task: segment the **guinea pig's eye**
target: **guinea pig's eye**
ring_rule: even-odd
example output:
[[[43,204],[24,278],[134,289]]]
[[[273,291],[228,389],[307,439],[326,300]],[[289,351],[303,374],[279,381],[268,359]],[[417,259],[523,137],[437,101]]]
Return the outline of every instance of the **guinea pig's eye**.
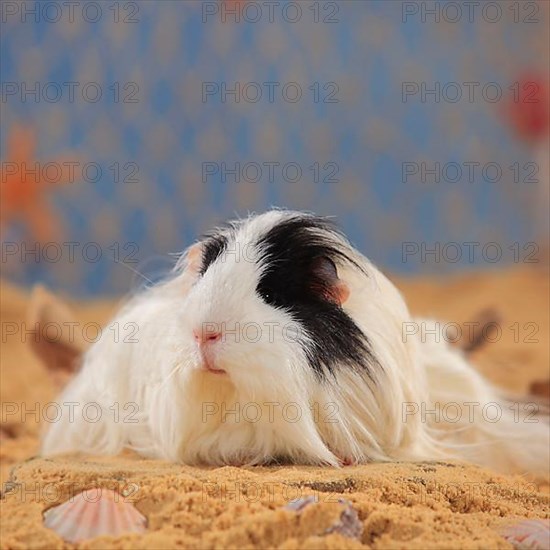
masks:
[[[264,287],[260,287],[257,291],[260,297],[264,302],[268,304],[272,304],[274,302],[275,298],[275,293],[270,289]]]
[[[262,299],[266,300],[264,301],[268,301],[272,300],[273,296],[273,293],[270,291],[262,291],[261,294]]]

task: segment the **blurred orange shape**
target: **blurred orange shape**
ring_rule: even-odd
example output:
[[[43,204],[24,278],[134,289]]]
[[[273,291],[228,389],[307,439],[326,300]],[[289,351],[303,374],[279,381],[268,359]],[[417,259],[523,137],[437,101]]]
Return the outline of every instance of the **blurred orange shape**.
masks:
[[[548,79],[539,74],[533,72],[523,74],[509,89],[511,94],[507,109],[509,121],[516,132],[521,138],[530,141],[536,141],[548,134],[550,119],[550,101]]]
[[[7,138],[6,159],[2,161],[0,176],[0,223],[2,228],[18,220],[22,220],[27,226],[33,238],[39,241],[59,240],[61,233],[60,225],[47,199],[47,192],[57,185],[75,181],[76,173],[74,166],[75,160],[69,162],[68,159],[52,161],[44,164],[35,160],[36,136],[33,129],[20,124],[14,124],[11,129]]]

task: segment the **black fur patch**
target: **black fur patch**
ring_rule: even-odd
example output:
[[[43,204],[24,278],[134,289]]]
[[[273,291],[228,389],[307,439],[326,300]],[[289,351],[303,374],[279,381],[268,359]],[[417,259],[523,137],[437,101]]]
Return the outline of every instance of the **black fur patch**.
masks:
[[[243,224],[243,220],[228,221],[220,225],[213,230],[202,235],[200,240],[203,244],[202,264],[200,272],[201,276],[205,274],[211,264],[215,262],[226,250],[230,241],[234,239],[234,235]]]
[[[227,247],[228,241],[227,237],[220,233],[208,235],[203,244],[202,259],[202,263],[200,271],[200,276],[204,275],[208,268],[224,251]]]
[[[321,379],[334,372],[336,365],[343,364],[369,372],[374,360],[368,338],[338,303],[327,298],[331,292],[323,292],[323,288],[334,282],[325,280],[322,273],[314,269],[320,258],[325,258],[337,265],[348,262],[363,270],[347,253],[346,249],[338,240],[342,235],[328,219],[307,215],[296,215],[282,221],[266,233],[257,243],[265,268],[257,287],[257,293],[267,304],[284,309],[303,327],[313,342],[306,350],[310,365]]]

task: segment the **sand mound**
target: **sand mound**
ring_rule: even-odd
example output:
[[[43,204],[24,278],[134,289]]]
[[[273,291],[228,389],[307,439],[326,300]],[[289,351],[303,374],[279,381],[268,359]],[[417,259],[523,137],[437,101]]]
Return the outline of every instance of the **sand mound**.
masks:
[[[42,511],[89,487],[109,488],[122,493],[149,519],[147,534],[97,538],[77,545],[82,548],[339,548],[512,548],[497,532],[498,528],[522,518],[541,518],[549,516],[548,485],[541,480],[501,475],[470,465],[457,463],[377,464],[331,469],[304,467],[236,468],[195,468],[143,459],[130,453],[115,458],[67,457],[53,460],[36,458],[41,421],[31,412],[56,397],[51,380],[21,336],[3,336],[1,384],[3,435],[0,449],[2,490],[1,548],[72,548],[42,524]],[[404,291],[414,313],[460,323],[473,319],[483,308],[494,307],[501,317],[502,334],[498,341],[486,345],[472,356],[482,372],[501,385],[516,391],[526,391],[532,381],[548,379],[549,350],[548,275],[536,270],[518,269],[504,273],[474,274],[442,282],[426,280],[395,281]],[[333,534],[321,536],[340,513],[338,496],[352,502],[365,528],[360,541]],[[22,326],[28,295],[3,283],[1,306],[3,327]],[[104,322],[114,308],[111,302],[74,305],[82,321]],[[311,495],[317,496],[320,504],[307,509],[300,515],[282,508],[291,499]]]

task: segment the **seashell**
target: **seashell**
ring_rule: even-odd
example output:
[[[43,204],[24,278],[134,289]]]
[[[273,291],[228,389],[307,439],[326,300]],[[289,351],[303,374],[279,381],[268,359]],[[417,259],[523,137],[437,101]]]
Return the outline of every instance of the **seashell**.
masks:
[[[305,497],[297,498],[289,502],[284,509],[293,511],[300,512],[309,505],[314,503],[318,503],[318,498],[312,495]]]
[[[338,499],[338,503],[342,506],[342,512],[339,521],[328,528],[321,534],[324,535],[335,533],[352,538],[360,539],[363,532],[363,525],[358,516],[357,512],[349,501],[342,499]],[[307,506],[319,503],[318,498],[310,495],[310,496],[295,499],[289,502],[285,507],[285,509],[301,513]]]
[[[125,502],[123,496],[111,490],[101,488],[81,492],[69,500],[44,512],[44,526],[54,531],[66,541],[72,543],[104,535],[118,536],[125,533],[145,533],[147,520],[131,503]]]
[[[506,527],[500,531],[501,535],[517,550],[546,550],[550,549],[550,520],[546,519],[535,519],[522,521],[514,525]]]

